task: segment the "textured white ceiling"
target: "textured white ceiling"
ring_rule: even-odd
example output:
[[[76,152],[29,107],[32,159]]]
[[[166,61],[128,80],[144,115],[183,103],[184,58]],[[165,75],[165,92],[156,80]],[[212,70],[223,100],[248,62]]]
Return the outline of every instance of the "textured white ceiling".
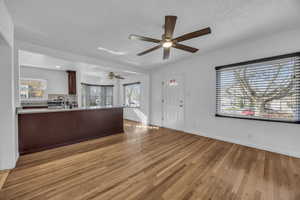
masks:
[[[213,34],[191,40],[184,43],[200,49],[196,54],[186,53],[176,49],[172,49],[170,60],[166,62],[175,61],[190,56],[196,56],[207,51],[244,41],[258,38],[270,34],[300,27],[300,0],[294,0],[191,0],[187,1],[179,0],[84,0],[7,0],[6,3],[12,15],[15,25],[17,38],[21,40],[83,55],[110,60],[114,62],[148,69],[166,63],[162,58],[162,49],[141,57],[136,56],[137,53],[155,45],[150,43],[129,40],[128,35],[132,33],[156,38],[160,38],[163,32],[164,16],[170,14],[179,16],[175,30],[175,36],[210,26]],[[97,50],[98,46],[103,50]]]
[[[19,50],[19,63],[21,67],[23,66],[55,70],[64,70],[62,71],[71,70],[79,70],[83,74],[100,77],[107,77],[109,72],[113,71],[114,72],[125,77],[128,77],[133,75],[137,75],[137,73],[122,70],[120,71],[117,70],[112,68],[95,65],[79,62],[69,61],[58,58],[53,57],[46,55],[30,52],[21,50],[20,52]],[[56,67],[59,66],[59,68]]]

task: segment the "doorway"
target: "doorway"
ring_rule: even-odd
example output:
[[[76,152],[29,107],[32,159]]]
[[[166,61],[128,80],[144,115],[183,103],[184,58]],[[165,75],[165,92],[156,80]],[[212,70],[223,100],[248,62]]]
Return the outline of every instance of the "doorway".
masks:
[[[179,130],[183,131],[184,129],[184,79],[183,75],[179,74],[175,74],[169,76],[162,81],[162,126],[167,128]]]

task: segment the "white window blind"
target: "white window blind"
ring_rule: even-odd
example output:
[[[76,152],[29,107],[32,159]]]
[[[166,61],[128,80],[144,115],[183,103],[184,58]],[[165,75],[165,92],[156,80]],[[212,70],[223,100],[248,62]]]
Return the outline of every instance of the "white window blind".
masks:
[[[272,121],[282,121],[299,123],[300,119],[300,89],[300,54],[298,53],[286,55],[246,62],[224,66],[216,67],[216,76],[217,80],[216,87],[216,116],[243,118],[267,120]]]

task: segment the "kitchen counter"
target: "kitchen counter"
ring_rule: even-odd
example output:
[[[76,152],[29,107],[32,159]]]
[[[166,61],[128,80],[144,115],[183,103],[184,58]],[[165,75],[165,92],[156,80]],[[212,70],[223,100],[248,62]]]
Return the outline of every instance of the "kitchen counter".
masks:
[[[19,150],[20,154],[24,154],[36,152],[76,143],[92,139],[123,133],[123,107],[119,106],[113,107],[83,107],[71,109],[55,109],[51,108],[45,109],[18,109]]]
[[[104,109],[119,108],[123,108],[123,106],[107,106],[109,107],[101,106],[95,106],[91,107],[82,107],[69,109],[67,108],[36,108],[26,109],[18,108],[17,111],[18,114],[25,114],[42,113],[59,112],[69,112],[73,111],[88,110]]]

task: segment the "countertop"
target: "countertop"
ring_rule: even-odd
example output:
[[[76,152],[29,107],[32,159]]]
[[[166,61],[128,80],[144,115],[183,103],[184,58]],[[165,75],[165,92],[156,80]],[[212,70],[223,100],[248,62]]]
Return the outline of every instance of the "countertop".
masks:
[[[82,107],[69,109],[67,108],[52,108],[30,109],[26,109],[18,108],[17,111],[18,114],[25,114],[42,113],[59,112],[68,112],[84,110],[88,110],[103,109],[119,108],[123,108],[123,106],[110,106],[106,107],[100,106],[95,106],[93,107]]]

